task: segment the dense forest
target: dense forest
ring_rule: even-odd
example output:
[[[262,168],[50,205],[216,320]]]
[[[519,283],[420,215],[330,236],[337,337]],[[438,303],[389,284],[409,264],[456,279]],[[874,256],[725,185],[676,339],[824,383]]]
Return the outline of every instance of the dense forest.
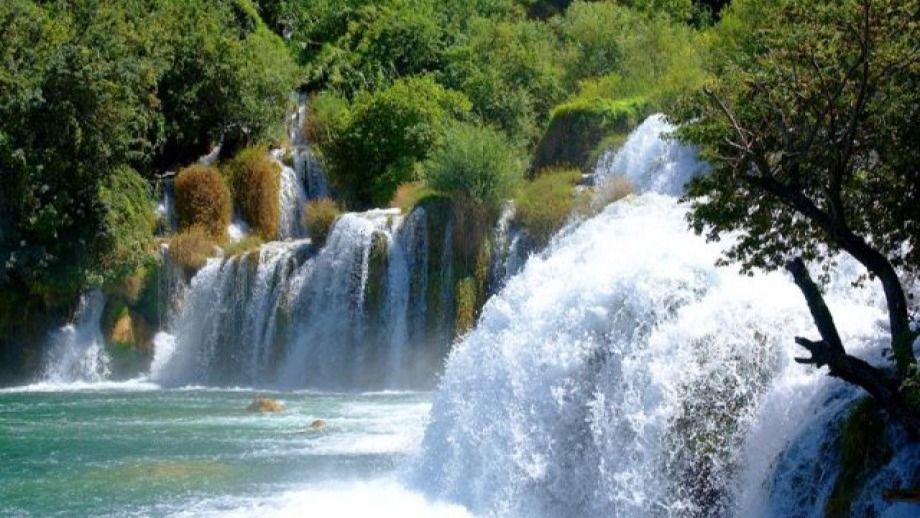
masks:
[[[6,365],[28,363],[29,349],[46,327],[69,313],[79,293],[100,287],[142,312],[160,260],[157,243],[166,240],[175,259],[193,271],[218,245],[235,252],[278,237],[278,174],[265,150],[290,148],[283,121],[296,107],[297,92],[309,95],[309,115],[300,131],[315,146],[332,184],[332,199],[310,203],[303,217],[318,242],[341,211],[393,206],[406,210],[425,199],[444,196],[467,217],[467,232],[493,224],[505,199],[516,199],[518,221],[540,245],[580,206],[572,189],[603,151],[615,145],[648,114],[663,111],[682,123],[681,138],[698,145],[714,171],[690,185],[693,229],[714,239],[737,229],[746,234],[726,255],[747,270],[789,267],[806,296],[822,333],[822,342],[801,341],[814,356],[806,362],[831,366],[832,373],[867,389],[915,433],[920,430],[912,408],[915,375],[909,280],[917,268],[918,203],[917,148],[918,12],[916,2],[849,0],[845,2],[637,0],[587,2],[517,0],[437,1],[271,0],[74,2],[13,0],[0,7],[0,175],[0,341]],[[886,289],[896,376],[892,377],[847,355],[803,261],[826,263],[840,249],[856,258]],[[157,236],[153,203],[164,175],[174,173],[179,232]],[[235,209],[243,214],[257,235],[230,248],[226,228]],[[219,148],[215,163],[196,163],[199,157]]]

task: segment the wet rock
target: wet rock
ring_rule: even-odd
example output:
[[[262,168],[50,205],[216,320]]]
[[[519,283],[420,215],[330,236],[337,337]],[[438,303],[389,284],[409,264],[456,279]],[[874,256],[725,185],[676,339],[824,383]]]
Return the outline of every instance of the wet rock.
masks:
[[[279,412],[283,410],[283,404],[275,400],[264,397],[257,397],[247,406],[245,410],[252,413]]]

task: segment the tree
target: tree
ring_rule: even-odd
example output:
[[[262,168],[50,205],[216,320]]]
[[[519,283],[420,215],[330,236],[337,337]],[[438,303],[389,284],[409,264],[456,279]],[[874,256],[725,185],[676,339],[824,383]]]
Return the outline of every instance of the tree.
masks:
[[[798,362],[830,367],[830,374],[868,390],[915,438],[920,437],[920,414],[912,388],[917,374],[905,281],[920,270],[920,100],[920,3],[916,0],[790,0],[767,8],[736,1],[725,16],[751,19],[750,10],[759,10],[761,27],[746,31],[743,41],[716,63],[716,80],[676,117],[685,124],[680,136],[701,146],[702,156],[712,164],[712,173],[692,181],[687,195],[692,201],[692,228],[714,240],[726,232],[741,230],[741,235],[725,258],[740,262],[744,270],[787,268],[806,298],[821,337],[819,342],[797,337],[796,341],[812,355]],[[857,259],[883,287],[887,305],[894,370],[879,368],[847,353],[821,294],[805,267],[805,260],[828,265],[833,255],[841,251]]]
[[[337,189],[356,207],[382,206],[390,200],[399,184],[417,179],[417,164],[427,158],[431,149],[441,141],[447,125],[452,120],[465,117],[470,110],[469,101],[460,93],[445,89],[428,76],[396,80],[389,88],[374,93],[359,92],[349,111],[336,115],[342,120],[325,123],[326,130],[335,132],[319,143],[329,169],[330,179]]]

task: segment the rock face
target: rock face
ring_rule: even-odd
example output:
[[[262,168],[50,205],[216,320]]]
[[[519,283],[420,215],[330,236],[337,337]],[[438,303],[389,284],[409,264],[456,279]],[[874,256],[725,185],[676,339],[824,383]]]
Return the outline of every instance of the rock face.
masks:
[[[256,397],[245,409],[247,412],[254,413],[279,412],[283,410],[283,404],[275,400],[264,397]]]

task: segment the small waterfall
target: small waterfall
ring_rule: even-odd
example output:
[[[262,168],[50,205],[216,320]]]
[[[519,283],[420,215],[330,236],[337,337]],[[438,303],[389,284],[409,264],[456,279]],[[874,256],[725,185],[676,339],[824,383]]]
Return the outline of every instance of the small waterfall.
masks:
[[[515,214],[515,208],[513,202],[507,202],[503,207],[498,221],[493,231],[492,241],[494,245],[494,252],[491,259],[488,284],[489,295],[498,293],[504,286],[505,282],[520,271],[523,267],[533,247],[526,235],[512,225]]]
[[[693,149],[668,136],[675,128],[665,120],[663,115],[651,115],[632,133],[622,148],[604,153],[599,160],[595,172],[595,181],[600,190],[614,178],[625,178],[636,192],[656,192],[672,196],[679,196],[683,194],[685,184],[693,177],[707,170],[706,164],[699,162]]]
[[[164,235],[168,233],[175,232],[178,227],[178,221],[175,209],[175,202],[173,190],[173,179],[171,175],[158,180],[158,189],[161,191],[160,198],[156,206],[155,211],[157,222],[157,235]]]
[[[325,173],[320,163],[313,152],[311,147],[304,134],[304,128],[308,111],[308,96],[301,93],[298,97],[298,109],[290,118],[288,129],[289,137],[294,147],[294,167],[305,186],[307,199],[329,198],[330,194]]]
[[[832,447],[836,422],[858,391],[794,361],[801,353],[793,341],[795,335],[814,336],[816,332],[802,295],[783,272],[743,277],[730,268],[714,267],[723,245],[708,242],[686,230],[686,207],[672,196],[687,179],[704,170],[689,150],[659,136],[669,128],[656,116],[639,127],[623,149],[600,165],[599,178],[623,173],[639,191],[557,237],[546,252],[531,259],[485,307],[476,329],[451,350],[420,453],[407,474],[411,484],[432,496],[462,504],[479,516],[530,517],[611,516],[819,516],[837,469]],[[856,289],[849,284],[861,272],[857,264],[842,257],[826,296],[850,351],[876,359],[886,333],[881,291],[874,285]],[[920,456],[915,448],[901,454],[873,480],[853,508],[876,514],[891,506],[880,499],[880,488],[911,486]]]
[[[105,349],[105,345],[100,326],[100,321],[105,304],[105,297],[98,289],[82,296],[77,310],[71,323],[55,331],[51,334],[44,361],[42,381],[53,383],[92,382],[106,380],[110,371],[110,361]]]
[[[274,150],[271,155],[281,169],[279,196],[280,203],[279,239],[294,239],[304,237],[305,233],[301,219],[303,209],[309,199],[304,187],[304,175],[301,169],[295,169],[283,163],[280,150]]]

